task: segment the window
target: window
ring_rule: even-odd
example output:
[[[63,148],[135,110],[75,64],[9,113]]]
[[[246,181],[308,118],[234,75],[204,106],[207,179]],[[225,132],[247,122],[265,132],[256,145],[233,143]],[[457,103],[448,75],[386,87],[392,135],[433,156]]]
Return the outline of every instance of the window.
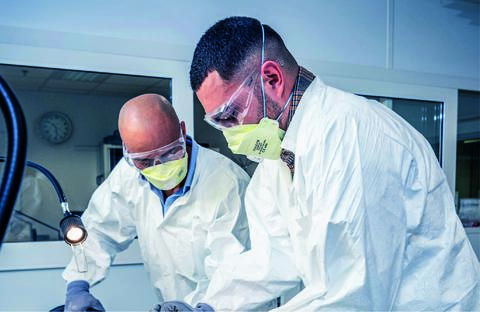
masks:
[[[458,99],[457,147],[456,184],[455,196],[457,209],[463,224],[467,227],[480,227],[480,92],[476,92],[459,90]]]
[[[158,93],[172,101],[172,79],[141,76],[34,67],[5,65],[0,65],[0,74],[7,82],[15,93],[22,107],[26,119],[28,132],[28,160],[38,163],[51,171],[60,183],[66,195],[70,209],[74,212],[82,213],[97,185],[97,180],[107,175],[103,169],[102,147],[106,144],[115,144],[121,147],[121,142],[112,141],[117,125],[118,112],[125,102],[135,96],[146,93]],[[55,191],[46,178],[40,172],[28,167],[23,178],[22,191],[18,195],[15,210],[5,242],[59,240],[58,226],[62,213]],[[61,113],[69,118],[73,129],[71,136],[61,143],[55,144],[44,139],[39,128],[39,122],[44,114],[52,111]],[[121,148],[107,155],[111,165],[122,158]],[[5,142],[5,130],[4,119],[0,117],[0,142]],[[6,155],[6,144],[0,144],[0,155]],[[0,173],[3,169],[3,163],[0,163]]]
[[[442,163],[442,140],[443,118],[443,103],[441,102],[418,100],[369,96],[365,97],[376,100],[382,103],[390,108],[402,117],[426,138],[431,145],[440,163]]]

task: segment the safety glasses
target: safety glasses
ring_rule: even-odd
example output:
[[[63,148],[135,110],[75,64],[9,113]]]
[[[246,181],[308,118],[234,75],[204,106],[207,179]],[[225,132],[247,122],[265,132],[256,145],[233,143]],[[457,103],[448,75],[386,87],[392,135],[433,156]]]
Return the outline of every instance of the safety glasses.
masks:
[[[186,149],[186,145],[184,137],[182,133],[180,133],[180,138],[172,142],[167,145],[150,151],[135,153],[129,153],[124,144],[123,145],[123,154],[128,164],[140,170],[170,161],[177,160],[181,158],[185,155]]]
[[[205,114],[204,120],[212,126],[220,130],[243,124],[244,119],[250,108],[254,94],[255,85],[259,77],[258,73],[254,72],[248,76],[231,96],[228,101],[221,105],[212,112]]]

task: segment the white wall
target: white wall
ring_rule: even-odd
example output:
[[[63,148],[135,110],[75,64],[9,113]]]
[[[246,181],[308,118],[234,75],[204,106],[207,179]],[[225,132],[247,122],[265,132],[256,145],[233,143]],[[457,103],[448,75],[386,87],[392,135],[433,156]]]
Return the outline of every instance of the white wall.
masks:
[[[150,0],[139,1],[95,1],[69,2],[58,0],[35,1],[3,0],[0,12],[0,43],[128,55],[177,60],[189,62],[193,53],[193,48],[203,32],[218,19],[233,15],[247,15],[258,18],[278,30],[296,57],[320,74],[336,74],[344,76],[416,83],[435,86],[460,87],[466,89],[479,89],[479,33],[478,16],[479,4],[461,0],[335,0],[303,0],[295,2],[270,0],[260,1],[251,0],[230,2],[219,0],[200,1],[180,0],[174,2]]]
[[[14,243],[4,245],[0,251],[0,311],[47,311],[56,306],[64,303],[66,286],[61,274],[65,265],[71,260],[72,250],[63,242],[39,242],[35,243]],[[91,289],[92,293],[99,299],[108,311],[146,311],[153,307],[158,302],[150,283],[149,278],[143,266],[138,245],[136,240],[127,250],[119,254],[113,265],[106,280]]]
[[[393,42],[394,68],[411,71],[436,73],[442,75],[467,77],[479,80],[480,61],[479,2],[469,1],[437,0],[396,0],[394,7],[394,38]]]
[[[37,270],[4,272],[0,273],[0,311],[47,311],[65,302],[65,283],[61,276],[63,268]],[[159,302],[154,295],[142,264],[135,265],[124,265],[112,267],[108,279],[91,290],[94,296],[100,300],[107,311],[147,311]]]

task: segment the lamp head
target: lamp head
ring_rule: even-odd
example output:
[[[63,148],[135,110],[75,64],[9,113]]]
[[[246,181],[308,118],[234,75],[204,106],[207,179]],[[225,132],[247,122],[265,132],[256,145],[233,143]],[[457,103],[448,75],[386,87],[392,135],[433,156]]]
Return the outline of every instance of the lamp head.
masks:
[[[84,242],[88,235],[86,230],[80,217],[75,215],[68,211],[64,212],[64,216],[60,222],[60,228],[63,236],[66,243],[73,246],[78,245]]]

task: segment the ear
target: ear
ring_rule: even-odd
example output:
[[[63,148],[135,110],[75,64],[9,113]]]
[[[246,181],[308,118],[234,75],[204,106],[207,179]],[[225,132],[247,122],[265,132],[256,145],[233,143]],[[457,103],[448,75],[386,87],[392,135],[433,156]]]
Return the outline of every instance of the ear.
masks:
[[[185,140],[186,140],[186,136],[187,134],[186,129],[186,125],[184,121],[182,121],[181,120],[180,125],[182,132],[183,135]]]
[[[275,101],[277,102],[281,102],[282,95],[284,91],[285,87],[285,77],[280,65],[274,61],[267,61],[262,65],[261,72],[264,84],[265,93]]]

